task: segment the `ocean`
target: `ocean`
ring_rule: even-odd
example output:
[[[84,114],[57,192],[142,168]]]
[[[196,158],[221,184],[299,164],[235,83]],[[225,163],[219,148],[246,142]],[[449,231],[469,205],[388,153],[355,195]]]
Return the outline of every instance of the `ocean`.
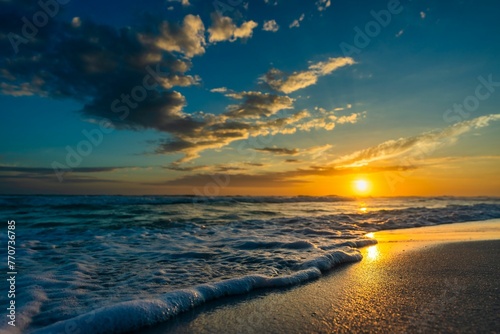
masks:
[[[185,196],[0,196],[0,211],[5,222],[1,237],[5,258],[2,262],[2,270],[7,273],[7,221],[15,220],[15,300],[16,328],[7,324],[8,317],[2,321],[0,331],[48,333],[99,333],[126,332],[164,321],[200,304],[229,295],[244,294],[260,288],[277,288],[298,285],[317,278],[340,264],[363,260],[357,248],[377,243],[366,233],[383,230],[500,218],[500,198],[418,197],[384,198],[308,197],[222,197],[208,198]],[[0,306],[9,307],[9,282],[3,279]]]

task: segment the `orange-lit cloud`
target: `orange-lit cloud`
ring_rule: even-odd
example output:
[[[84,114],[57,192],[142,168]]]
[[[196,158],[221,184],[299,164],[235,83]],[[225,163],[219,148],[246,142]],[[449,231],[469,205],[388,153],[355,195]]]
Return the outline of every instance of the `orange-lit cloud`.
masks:
[[[349,57],[339,57],[337,58],[329,58],[327,61],[314,63],[308,67],[308,70],[294,72],[290,74],[287,74],[277,69],[270,69],[265,75],[260,78],[261,82],[265,83],[275,90],[288,94],[309,86],[316,84],[319,77],[325,76],[342,67],[355,64],[355,61]]]
[[[253,29],[259,25],[252,20],[244,22],[238,27],[233,21],[230,17],[223,16],[217,13],[212,13],[211,17],[212,21],[212,25],[208,28],[209,38],[209,42],[213,43],[218,42],[225,41],[229,41],[233,42],[239,38],[241,39],[250,38],[253,33]]]
[[[341,166],[360,166],[379,161],[394,161],[404,156],[421,155],[427,156],[439,148],[445,146],[455,143],[460,136],[472,130],[482,128],[488,126],[490,122],[500,120],[500,114],[491,114],[493,115],[482,116],[469,120],[460,122],[443,129],[426,132],[416,136],[396,139],[398,140],[390,140],[369,148],[357,151],[353,153],[340,158],[335,162]]]

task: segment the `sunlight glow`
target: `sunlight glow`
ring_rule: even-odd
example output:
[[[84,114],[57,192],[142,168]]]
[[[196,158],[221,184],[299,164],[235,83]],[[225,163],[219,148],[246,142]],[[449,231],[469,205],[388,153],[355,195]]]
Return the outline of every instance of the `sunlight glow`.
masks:
[[[370,184],[367,180],[363,179],[359,179],[354,181],[354,188],[357,193],[364,193],[368,192],[370,188]]]

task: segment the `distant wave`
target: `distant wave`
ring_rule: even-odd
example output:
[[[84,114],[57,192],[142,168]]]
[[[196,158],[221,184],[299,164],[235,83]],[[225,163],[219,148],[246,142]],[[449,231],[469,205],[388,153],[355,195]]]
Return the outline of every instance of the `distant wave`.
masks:
[[[63,209],[80,208],[84,208],[93,209],[97,207],[122,204],[131,205],[157,205],[180,204],[214,204],[237,203],[288,203],[311,202],[332,202],[353,201],[353,198],[336,196],[295,196],[291,197],[285,196],[224,196],[214,197],[192,196],[103,196],[99,195],[91,196],[26,196],[16,195],[14,196],[0,196],[0,205],[16,207],[21,204],[27,206],[44,206],[59,207]]]
[[[60,195],[47,196],[37,195],[0,195],[0,206],[6,208],[13,208],[21,206],[35,206],[33,207],[45,206],[63,209],[94,209],[117,205],[164,205],[187,204],[227,204],[250,203],[267,203],[271,204],[288,203],[323,203],[350,202],[358,200],[369,200],[373,198],[363,198],[359,199],[352,197],[345,197],[333,195],[325,196],[223,196],[211,197],[184,195],[186,196],[123,196],[101,195],[76,195],[72,196]],[[411,200],[416,203],[420,201],[444,201],[456,200],[471,201],[493,201],[500,202],[500,197],[460,197],[440,196],[438,197],[406,197],[378,198],[387,200],[396,199],[404,200],[406,199]]]

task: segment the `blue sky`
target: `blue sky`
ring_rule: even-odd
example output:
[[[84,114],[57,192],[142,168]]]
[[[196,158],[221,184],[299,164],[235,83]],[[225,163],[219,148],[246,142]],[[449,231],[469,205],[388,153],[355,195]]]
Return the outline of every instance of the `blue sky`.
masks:
[[[26,19],[33,25],[35,16],[46,15],[38,3],[2,1],[0,38],[1,48],[0,130],[4,139],[0,145],[0,180],[2,193],[168,194],[203,193],[203,187],[222,177],[231,181],[217,183],[217,194],[353,194],[352,181],[361,178],[371,180],[373,195],[500,195],[499,164],[500,46],[497,2],[449,1],[374,1],[358,3],[347,1],[231,1],[207,2],[198,0],[182,1],[71,1],[63,5],[53,1],[44,2],[58,9],[30,36],[26,35]],[[465,104],[469,111],[459,114],[453,106]],[[92,144],[82,131],[96,135]],[[155,88],[144,89],[144,77]],[[121,94],[133,96],[128,105]],[[150,76],[158,68],[158,82]],[[375,16],[381,16],[388,24],[381,24]],[[69,151],[79,155],[68,160]]]

